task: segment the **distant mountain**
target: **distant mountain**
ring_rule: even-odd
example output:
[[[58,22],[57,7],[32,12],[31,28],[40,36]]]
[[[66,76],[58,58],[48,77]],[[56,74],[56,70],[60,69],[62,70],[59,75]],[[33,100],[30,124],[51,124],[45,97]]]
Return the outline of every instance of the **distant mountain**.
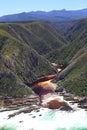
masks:
[[[66,20],[70,20],[74,19],[83,18],[87,17],[87,9],[77,10],[73,11],[75,10],[72,10],[68,11],[64,9],[62,10],[55,10],[48,12],[40,11],[32,12],[34,11],[30,12],[26,13],[27,12],[20,13],[18,14],[8,15],[0,17],[0,21],[6,22],[17,21],[22,21],[35,20],[50,21],[57,21]]]

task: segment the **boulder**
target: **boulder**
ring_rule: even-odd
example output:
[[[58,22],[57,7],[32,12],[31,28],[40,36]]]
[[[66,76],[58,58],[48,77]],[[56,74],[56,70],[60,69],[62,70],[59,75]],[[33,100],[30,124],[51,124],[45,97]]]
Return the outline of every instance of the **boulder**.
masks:
[[[84,98],[78,101],[79,104],[83,104],[87,103],[87,97]]]
[[[53,94],[49,94],[51,95],[47,95],[43,96],[42,105],[43,107],[51,109],[58,109],[68,111],[73,110],[69,105],[67,102],[57,95]]]
[[[84,109],[87,110],[87,97],[80,99],[78,102],[79,107]]]
[[[61,86],[62,87],[57,87],[55,91],[56,92],[63,92],[64,88]]]

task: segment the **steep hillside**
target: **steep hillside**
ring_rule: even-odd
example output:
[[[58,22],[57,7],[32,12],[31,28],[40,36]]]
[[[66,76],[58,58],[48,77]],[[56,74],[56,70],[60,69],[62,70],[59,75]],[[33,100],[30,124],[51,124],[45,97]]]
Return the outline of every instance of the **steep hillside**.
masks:
[[[60,24],[61,31],[55,31],[55,29],[48,24],[41,22],[36,21],[13,23],[0,23],[0,94],[2,95],[10,93],[10,95],[15,96],[22,96],[32,91],[25,85],[30,83],[37,78],[42,76],[56,73],[54,69],[51,65],[50,62],[54,62],[60,64],[62,64],[67,67],[59,74],[58,79],[58,84],[64,86],[68,92],[71,92],[77,95],[86,96],[87,94],[87,19],[78,19],[80,20],[71,21],[70,24],[68,20],[67,26],[64,31],[62,25],[63,23]],[[61,33],[65,38],[65,40],[61,35],[60,37]],[[12,91],[12,93],[9,92]]]
[[[58,49],[52,51],[47,54],[46,57],[47,58],[52,62],[58,63],[67,66],[59,75],[58,80],[58,84],[64,86],[68,92],[71,92],[77,95],[84,96],[86,96],[87,94],[87,19],[81,19],[77,20],[71,21],[66,22],[68,21],[59,22],[55,24],[55,22],[50,24],[53,26],[54,26],[58,33],[59,32],[62,36],[66,37],[65,38],[68,42],[69,43],[65,45]],[[63,29],[64,28],[66,29]]]
[[[62,81],[59,81],[59,84],[61,84],[65,87],[68,92],[71,92],[75,94],[75,95],[86,96],[87,94],[87,48],[83,48],[85,49],[80,50],[72,59],[69,64],[66,68],[66,69],[63,70],[62,73],[61,72],[58,78]]]
[[[49,23],[54,29],[55,27],[55,30],[69,42],[70,42],[77,39],[77,36],[80,40],[79,36],[80,38],[83,32],[84,33],[83,36],[86,32],[84,31],[86,31],[87,23],[87,18],[83,18],[85,19],[70,20],[66,21],[68,20],[62,21],[50,21],[46,22]],[[85,38],[85,37],[86,36],[82,37]]]
[[[37,78],[42,76],[56,73],[54,69],[46,59],[40,55],[33,49],[26,43],[28,42],[23,41],[22,36],[24,37],[25,36],[26,38],[26,33],[18,29],[18,32],[14,30],[18,28],[16,27],[20,27],[22,25],[14,27],[16,26],[14,25],[16,24],[5,24],[1,23],[0,26],[0,95],[19,96],[27,95],[27,94],[31,93],[31,89],[30,89],[25,85],[28,83],[30,83]],[[18,33],[20,31],[20,32],[20,33],[24,33],[24,35],[20,36]],[[14,28],[12,28],[13,25]]]
[[[62,46],[67,43],[65,39],[64,41],[64,38],[63,38],[50,26],[49,25],[42,22],[38,22],[32,21],[33,22],[28,22],[12,23],[12,24],[10,23],[2,25],[4,24],[0,24],[0,28],[6,31],[14,37],[22,42],[25,42],[23,43],[27,44],[35,49],[39,54],[43,54],[43,55],[50,52],[51,51],[56,48],[58,48]]]
[[[56,49],[50,52],[46,55],[44,56],[48,59],[49,59],[50,62],[54,62],[60,64],[68,64],[69,60],[73,57],[75,53],[74,54],[74,50],[72,50],[72,45],[70,44],[66,44],[68,45],[65,45],[62,47],[58,49]]]
[[[69,41],[70,43],[64,47],[63,47],[59,50],[57,49],[55,53],[54,51],[48,54],[48,59],[52,54],[57,57],[55,58],[57,63],[59,62],[63,64],[66,63],[67,65],[67,66],[60,74],[58,78],[62,80],[58,82],[61,83],[66,87],[67,91],[74,93],[74,94],[83,96],[87,95],[87,19],[83,19],[81,20],[74,21],[74,24],[69,28],[67,32],[66,37]],[[54,58],[50,57],[52,58],[51,60]]]
[[[52,60],[57,62],[64,63],[69,62],[70,59],[71,61],[71,59],[79,50],[84,48],[87,47],[87,19],[83,19],[79,20],[76,20],[72,22],[70,22],[69,26],[68,24],[65,30],[64,29],[64,33],[62,29],[62,31],[65,38],[68,42],[69,43],[65,45],[58,49],[51,51],[48,55],[47,53],[47,58],[51,60],[52,62]]]
[[[68,29],[73,25],[74,25],[75,20],[67,20],[69,21],[65,20],[60,20],[62,21],[55,20],[57,21],[47,21],[47,23],[51,25],[58,33],[66,39],[67,39],[66,36],[68,32]]]
[[[87,19],[78,19],[80,20],[76,20],[72,22],[71,26],[68,27],[65,34],[67,40],[77,42],[79,45],[79,42],[82,42],[82,46],[84,42],[85,43],[86,43],[87,35],[87,28],[86,30],[87,26]]]

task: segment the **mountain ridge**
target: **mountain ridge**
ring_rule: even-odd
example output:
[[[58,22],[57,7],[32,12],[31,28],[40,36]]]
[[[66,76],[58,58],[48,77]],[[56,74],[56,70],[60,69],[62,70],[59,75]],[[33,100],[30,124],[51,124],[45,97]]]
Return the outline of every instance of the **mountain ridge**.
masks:
[[[18,21],[22,21],[35,20],[48,21],[52,21],[59,20],[57,21],[65,20],[69,20],[83,18],[87,17],[87,9],[85,8],[86,9],[74,10],[64,10],[66,9],[60,10],[55,10],[47,12],[43,11],[37,11],[27,12],[23,12],[18,14],[14,14],[2,16],[0,17],[0,21],[7,22]]]

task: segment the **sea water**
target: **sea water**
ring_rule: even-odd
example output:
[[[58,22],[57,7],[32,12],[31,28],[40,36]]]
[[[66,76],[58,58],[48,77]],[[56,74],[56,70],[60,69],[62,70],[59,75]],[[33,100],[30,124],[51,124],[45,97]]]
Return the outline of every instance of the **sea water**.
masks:
[[[8,114],[9,115],[18,111],[20,110],[5,111],[1,112],[0,113],[0,130],[87,130],[87,112],[85,110],[77,108],[75,111],[68,112],[64,111],[57,110],[53,110],[45,108],[40,108],[40,110],[36,112],[37,111],[33,111],[29,113],[23,113],[13,116],[15,117],[8,118]]]

